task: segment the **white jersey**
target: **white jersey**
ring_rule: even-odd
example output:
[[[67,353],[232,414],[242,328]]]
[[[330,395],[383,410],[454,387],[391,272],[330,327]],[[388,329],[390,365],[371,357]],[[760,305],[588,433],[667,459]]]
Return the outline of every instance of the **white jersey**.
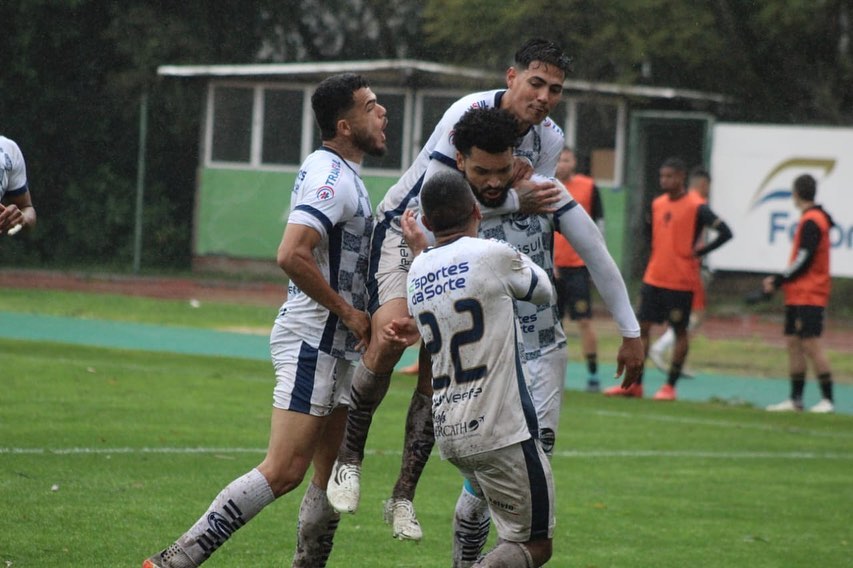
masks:
[[[462,457],[500,448],[535,437],[538,431],[536,413],[526,384],[521,356],[520,331],[515,312],[516,299],[542,303],[554,294],[548,276],[528,258],[506,243],[476,238],[463,237],[447,244],[426,250],[413,261],[407,278],[407,299],[410,312],[416,321],[426,347],[432,356],[433,386],[433,409],[435,436],[442,458]]]
[[[10,139],[0,136],[0,200],[7,195],[11,196],[20,195],[28,191],[26,168],[23,155],[16,143]]]
[[[519,213],[509,213],[490,217],[488,208],[483,208],[484,217],[480,223],[479,234],[482,238],[504,240],[526,255],[547,274],[553,287],[553,235],[556,223],[555,215],[530,215]],[[522,301],[518,302],[518,319],[521,327],[525,360],[533,360],[556,349],[564,349],[566,345],[566,337],[560,319],[555,297],[541,304],[534,304]],[[560,212],[565,212],[578,204],[567,194],[556,206]],[[537,176],[532,181],[545,181]]]
[[[390,223],[393,230],[399,231],[399,218],[407,208],[418,208],[419,201],[418,197],[430,160],[437,160],[456,172],[456,149],[453,142],[453,127],[468,110],[474,108],[499,108],[505,89],[470,94],[458,100],[447,109],[414,162],[403,175],[398,182],[391,187],[377,208],[377,221]],[[550,177],[554,176],[559,156],[564,144],[564,136],[562,130],[547,116],[540,124],[532,126],[518,141],[514,150],[514,155],[526,157],[533,166],[535,173]]]
[[[321,240],[313,252],[317,265],[330,286],[356,309],[367,310],[366,284],[370,237],[373,224],[372,209],[367,191],[359,175],[360,165],[346,160],[330,149],[323,147],[309,155],[298,172],[291,199],[291,210],[287,222],[312,227],[322,236]],[[354,349],[359,340],[337,317],[291,282],[288,288],[288,298],[281,308],[275,323],[300,337],[311,346],[335,357],[353,360],[360,358],[360,352]]]

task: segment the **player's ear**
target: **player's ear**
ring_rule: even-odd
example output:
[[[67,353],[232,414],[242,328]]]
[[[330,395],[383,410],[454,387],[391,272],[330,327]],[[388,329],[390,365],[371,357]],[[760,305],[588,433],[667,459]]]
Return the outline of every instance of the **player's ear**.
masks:
[[[478,202],[475,201],[473,204],[472,217],[475,218],[478,222],[482,220],[483,217]]]
[[[508,88],[512,88],[514,83],[517,76],[517,72],[514,66],[510,66],[506,72],[506,83]]]
[[[462,153],[457,150],[456,155],[456,164],[457,168],[459,171],[464,173],[465,169],[465,157]]]

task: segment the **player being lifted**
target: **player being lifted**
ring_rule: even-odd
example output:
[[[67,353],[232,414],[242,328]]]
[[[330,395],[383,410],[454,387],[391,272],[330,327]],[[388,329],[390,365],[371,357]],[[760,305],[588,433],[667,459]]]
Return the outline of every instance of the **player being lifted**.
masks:
[[[638,324],[633,312],[624,282],[596,226],[584,209],[560,185],[562,196],[553,213],[532,215],[517,213],[493,214],[508,199],[512,169],[515,120],[508,112],[492,108],[478,108],[467,111],[454,127],[457,167],[464,175],[484,215],[479,227],[479,236],[503,240],[525,253],[551,278],[553,274],[553,242],[556,231],[564,235],[586,262],[605,303],[612,312],[624,339],[617,357],[619,375],[627,369],[625,384],[629,384],[641,369],[643,353]],[[537,436],[547,456],[553,451],[558,427],[567,359],[566,342],[556,304],[556,295],[541,302],[519,301],[517,307],[528,386],[538,425]],[[479,555],[488,535],[489,513],[486,501],[473,485],[466,483],[459,497],[454,518],[454,567],[470,566]],[[404,464],[398,485],[407,486],[415,482]],[[531,180],[516,183],[520,185],[539,182],[540,177],[535,174]],[[412,242],[415,251],[423,248],[424,242]],[[443,430],[440,425],[435,438],[440,439]]]
[[[419,193],[423,183],[438,171],[456,172],[456,150],[453,143],[452,127],[465,112],[472,107],[492,107],[507,109],[518,121],[514,171],[516,179],[529,175],[531,170],[549,176],[553,176],[563,141],[562,131],[547,116],[559,101],[570,61],[560,48],[550,41],[533,39],[524,44],[515,55],[515,63],[506,73],[507,88],[471,94],[460,99],[448,109],[412,165],[389,191],[377,209],[377,220],[371,246],[370,291],[373,335],[353,378],[351,404],[344,441],[339,451],[328,490],[329,501],[338,511],[354,512],[359,504],[361,463],[373,414],[387,392],[390,376],[404,349],[384,339],[379,332],[388,322],[407,315],[405,279],[413,256],[402,236],[400,220],[404,210],[419,208]],[[404,448],[404,468],[411,472],[414,481],[405,487],[395,487],[386,511],[398,537],[419,540],[422,534],[411,504],[417,479],[434,444],[431,420],[428,419],[431,392],[428,362],[419,375],[418,386],[411,401]],[[522,205],[518,194],[513,192],[507,204],[507,210],[546,208],[559,198],[560,191],[549,181],[534,187],[527,195],[534,198]]]
[[[437,245],[416,256],[408,275],[408,306],[432,359],[434,396],[432,412],[434,422],[442,426],[437,442],[442,458],[450,460],[476,489],[488,496],[491,506],[500,541],[478,566],[541,567],[551,557],[554,525],[554,488],[550,463],[536,438],[538,427],[523,370],[520,324],[514,313],[517,299],[548,304],[553,293],[548,274],[526,256],[505,243],[477,238],[480,210],[468,184],[457,175],[445,171],[425,182],[422,195],[423,222],[435,235]],[[389,335],[404,337],[406,330],[405,320],[396,320],[387,327]],[[436,281],[441,292],[429,291],[424,284]],[[477,396],[462,396],[473,391]]]

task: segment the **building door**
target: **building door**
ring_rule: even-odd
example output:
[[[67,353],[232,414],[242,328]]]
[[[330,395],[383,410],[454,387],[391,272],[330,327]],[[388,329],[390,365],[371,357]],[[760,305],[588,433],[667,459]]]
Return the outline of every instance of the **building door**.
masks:
[[[707,113],[667,111],[639,111],[631,113],[629,128],[627,160],[625,180],[628,193],[624,242],[625,257],[621,266],[629,279],[641,279],[648,258],[650,239],[649,227],[651,202],[659,193],[658,173],[660,166],[668,157],[679,157],[685,161],[689,169],[698,166],[710,168],[711,137],[714,117]]]

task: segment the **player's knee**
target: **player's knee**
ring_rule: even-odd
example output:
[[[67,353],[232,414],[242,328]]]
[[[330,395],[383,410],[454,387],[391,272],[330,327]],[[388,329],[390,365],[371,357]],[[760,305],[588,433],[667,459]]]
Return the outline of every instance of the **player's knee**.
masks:
[[[538,567],[543,565],[549,561],[552,555],[553,550],[552,545],[552,539],[539,539],[541,540],[530,541],[521,545],[525,547],[530,555],[534,567]]]
[[[302,460],[295,459],[286,465],[277,465],[268,460],[266,460],[259,465],[258,469],[266,479],[272,491],[276,498],[290,492],[301,484],[307,471],[309,463]]]

